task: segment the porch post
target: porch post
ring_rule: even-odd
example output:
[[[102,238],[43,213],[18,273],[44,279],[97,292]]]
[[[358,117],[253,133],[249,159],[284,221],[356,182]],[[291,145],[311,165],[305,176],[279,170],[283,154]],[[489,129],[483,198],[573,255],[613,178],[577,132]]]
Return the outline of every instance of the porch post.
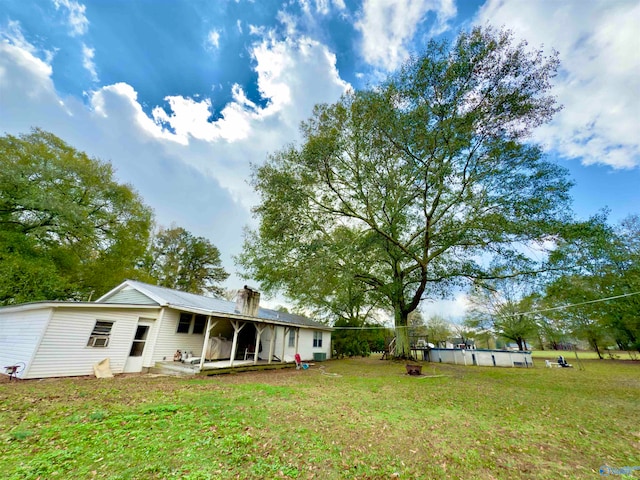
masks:
[[[296,354],[300,352],[298,350],[299,342],[299,335],[300,329],[298,328],[296,328],[295,333],[295,352]]]
[[[284,327],[284,332],[282,344],[282,348],[281,363],[284,363],[285,359],[284,360],[285,350],[285,342],[287,341],[289,332],[291,327]]]
[[[267,327],[264,325],[260,325],[256,324],[256,340],[254,350],[254,365],[257,364],[261,335],[264,330]]]
[[[202,370],[205,359],[207,347],[210,337],[210,331],[217,325],[218,321],[217,319],[212,325],[211,323],[211,318],[210,314],[207,318],[207,322],[203,347],[200,362],[199,369]]]
[[[271,331],[271,336],[269,344],[269,356],[268,363],[271,364],[272,362],[274,352],[275,344],[275,338],[277,331],[277,327],[274,325],[269,325],[269,327]]]
[[[230,360],[230,367],[233,367],[234,362],[236,354],[237,346],[238,334],[246,324],[239,321],[235,321],[231,320],[231,323],[234,329],[234,334],[233,338],[232,345]]]

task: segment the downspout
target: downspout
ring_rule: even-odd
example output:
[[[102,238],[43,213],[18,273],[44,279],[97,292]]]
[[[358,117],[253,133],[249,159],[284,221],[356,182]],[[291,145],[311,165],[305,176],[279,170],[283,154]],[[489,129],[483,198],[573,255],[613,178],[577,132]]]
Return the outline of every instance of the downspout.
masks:
[[[269,356],[268,363],[270,364],[272,363],[273,355],[275,347],[275,339],[277,331],[277,329],[275,325],[269,325],[269,327],[271,331],[271,336],[269,344]]]
[[[284,363],[285,349],[285,343],[287,340],[289,332],[291,327],[284,327],[284,332],[282,344],[282,348],[281,363]]]
[[[150,355],[146,358],[149,359],[148,365],[142,365],[150,368],[155,362],[154,358],[156,357],[157,342],[160,335],[161,329],[164,322],[164,318],[168,307],[162,306],[153,327],[153,338],[148,340],[147,343],[151,342],[151,350]],[[159,359],[162,360],[162,358]]]

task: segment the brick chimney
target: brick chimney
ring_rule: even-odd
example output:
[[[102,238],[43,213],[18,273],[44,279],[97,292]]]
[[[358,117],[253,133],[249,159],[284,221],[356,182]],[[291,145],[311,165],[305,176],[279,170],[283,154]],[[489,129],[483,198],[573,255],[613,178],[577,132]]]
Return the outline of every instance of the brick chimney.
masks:
[[[242,315],[257,317],[258,313],[260,298],[260,293],[245,285],[244,288],[238,291],[235,310]]]

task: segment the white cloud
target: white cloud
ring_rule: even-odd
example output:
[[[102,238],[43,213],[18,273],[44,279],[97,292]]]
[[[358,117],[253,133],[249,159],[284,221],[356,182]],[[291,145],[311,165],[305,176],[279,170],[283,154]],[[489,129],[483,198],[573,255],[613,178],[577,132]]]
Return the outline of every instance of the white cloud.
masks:
[[[266,30],[265,27],[261,26],[257,26],[252,24],[249,24],[249,31],[250,35],[257,36],[262,36],[264,35]]]
[[[31,54],[36,54],[36,47],[26,40],[23,33],[19,22],[15,21],[9,21],[6,27],[0,29],[0,36],[4,41],[4,42],[15,46],[22,50]]]
[[[442,299],[422,302],[420,308],[424,314],[425,320],[435,315],[444,316],[446,320],[457,322],[461,321],[465,316],[470,306],[467,295],[459,292],[453,299]]]
[[[25,110],[32,104],[38,105],[38,111],[50,112],[58,112],[61,108],[62,100],[57,97],[54,86],[51,80],[52,66],[38,58],[34,55],[35,49],[29,44],[21,40],[16,44],[5,38],[0,44],[0,96],[0,109],[2,113],[0,123],[6,130],[17,125],[22,130],[28,130],[33,124],[21,122],[27,112]]]
[[[335,65],[336,59],[323,45],[307,38],[278,41],[270,36],[254,45],[251,52],[258,78],[258,89],[262,98],[267,100],[266,106],[259,107],[247,97],[245,91],[237,84],[232,89],[233,100],[220,111],[220,118],[214,122],[207,121],[213,112],[211,99],[196,100],[179,96],[167,97],[169,112],[157,106],[153,112],[155,127],[165,135],[170,135],[162,126],[169,126],[174,133],[172,138],[191,148],[195,142],[199,151],[205,152],[209,148],[213,150],[203,155],[181,154],[183,160],[201,171],[216,178],[230,193],[235,200],[249,209],[256,200],[254,193],[247,184],[249,163],[261,163],[268,154],[297,138],[299,124],[311,114],[314,105],[318,102],[333,102],[350,86],[340,79]]]
[[[477,20],[479,24],[491,23],[497,26],[507,25],[517,35],[527,40],[534,47],[544,44],[547,49],[554,48],[560,53],[561,67],[554,91],[564,108],[550,124],[536,132],[536,139],[566,158],[580,158],[583,164],[602,164],[617,168],[640,167],[640,53],[640,37],[637,32],[640,24],[640,5],[635,1],[594,1],[569,0],[561,2],[533,2],[525,0],[489,0],[480,11]]]
[[[454,0],[365,0],[361,19],[354,25],[362,34],[362,55],[368,63],[388,71],[396,69],[409,55],[408,46],[413,41],[418,25],[424,21],[429,12],[434,12],[436,16],[436,24],[432,27],[430,35],[436,35],[448,29],[448,22],[457,15]]]
[[[53,0],[56,9],[64,8],[68,13],[68,21],[71,28],[70,34],[73,36],[80,36],[85,34],[88,30],[89,22],[85,14],[86,10],[86,6],[73,0]]]
[[[216,30],[211,30],[213,31],[210,31],[207,38],[208,42],[209,45],[216,49],[220,48],[219,47],[220,37],[220,32]]]
[[[14,43],[6,38],[0,44],[0,132],[15,134],[28,132],[34,125],[52,132],[75,147],[93,156],[112,162],[120,180],[132,184],[155,210],[158,222],[166,226],[174,222],[197,234],[208,237],[220,248],[227,270],[234,272],[231,256],[237,254],[242,245],[242,226],[252,222],[249,209],[258,200],[248,183],[250,163],[259,164],[272,152],[299,138],[299,123],[310,116],[315,102],[333,102],[349,87],[338,75],[335,56],[323,45],[307,38],[278,41],[272,36],[259,39],[253,46],[251,52],[258,78],[258,88],[265,105],[258,106],[239,85],[233,87],[232,100],[223,107],[217,120],[211,123],[212,101],[206,98],[168,97],[166,110],[156,106],[151,117],[142,109],[135,87],[124,83],[103,86],[87,93],[88,105],[80,98],[59,95],[54,85],[52,67],[35,56],[36,50],[13,28]],[[228,287],[237,287],[239,280],[232,276]]]
[[[346,6],[343,0],[297,0],[300,6],[302,11],[306,14],[314,14],[327,15],[332,11],[332,7],[340,11],[346,10]],[[314,8],[311,7],[313,3]]]
[[[97,73],[95,64],[93,60],[95,55],[95,49],[87,47],[83,42],[82,46],[83,62],[83,66],[89,73],[93,82],[98,82],[99,79]]]

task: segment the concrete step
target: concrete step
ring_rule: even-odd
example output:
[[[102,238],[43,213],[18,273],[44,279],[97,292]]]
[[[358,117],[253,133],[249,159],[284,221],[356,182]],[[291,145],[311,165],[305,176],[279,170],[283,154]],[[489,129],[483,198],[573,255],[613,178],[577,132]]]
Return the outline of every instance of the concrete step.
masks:
[[[197,372],[197,369],[191,366],[179,363],[171,364],[163,362],[164,363],[156,363],[155,366],[149,369],[149,373],[156,374],[166,375],[185,376],[195,376]]]

